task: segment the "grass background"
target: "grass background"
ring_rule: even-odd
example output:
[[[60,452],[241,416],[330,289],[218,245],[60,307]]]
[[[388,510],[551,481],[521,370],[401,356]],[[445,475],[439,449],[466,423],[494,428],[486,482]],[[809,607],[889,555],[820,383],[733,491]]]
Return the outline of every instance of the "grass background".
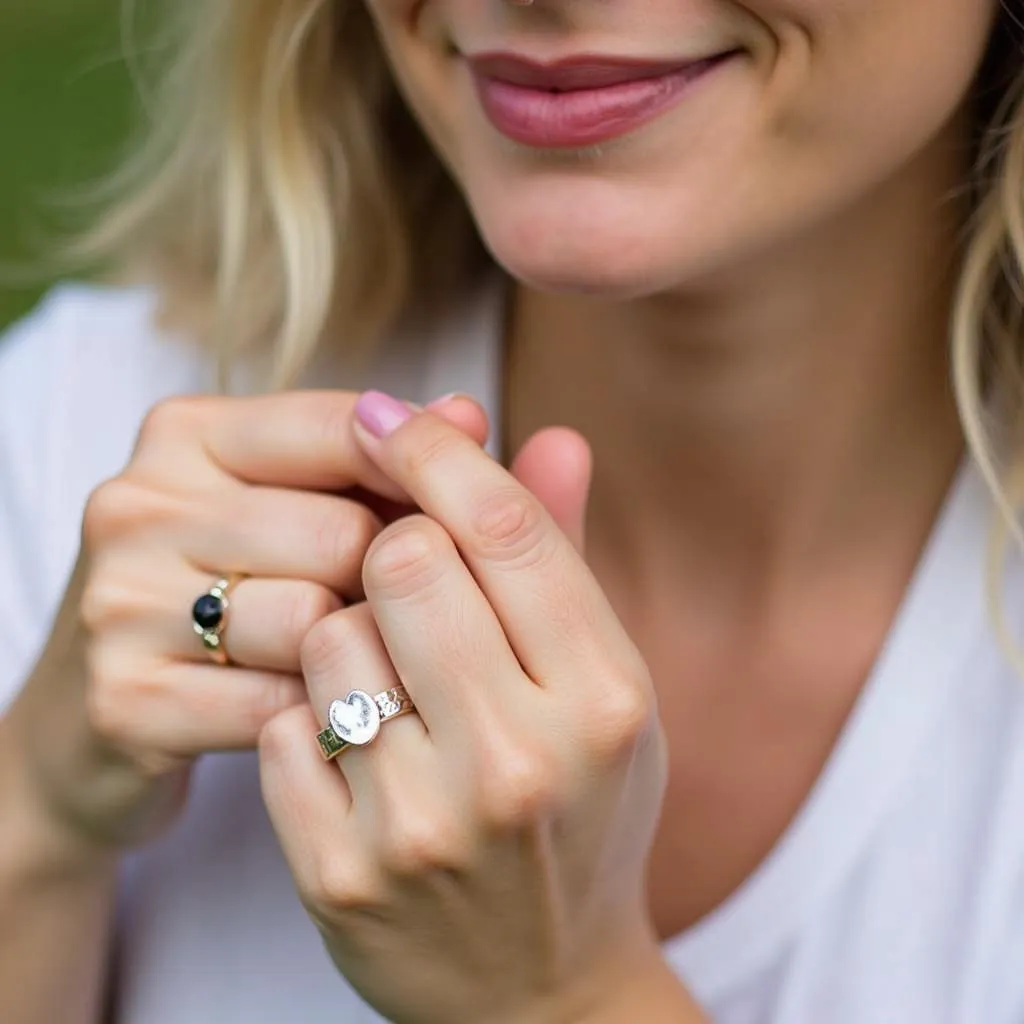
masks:
[[[111,168],[133,121],[134,95],[121,55],[119,15],[122,0],[0,0],[0,328],[28,309],[51,283],[44,268],[59,239],[62,225],[69,223],[66,205],[74,188],[91,183]]]

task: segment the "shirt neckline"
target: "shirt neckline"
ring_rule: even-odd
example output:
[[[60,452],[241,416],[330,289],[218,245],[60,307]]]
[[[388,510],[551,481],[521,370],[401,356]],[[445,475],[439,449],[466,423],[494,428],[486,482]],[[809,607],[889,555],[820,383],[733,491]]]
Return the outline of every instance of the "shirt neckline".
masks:
[[[938,718],[963,675],[963,667],[984,632],[986,604],[984,585],[985,550],[990,501],[984,480],[968,458],[958,470],[875,665],[823,769],[800,810],[770,853],[738,889],[700,922],[664,943],[665,954],[700,988],[703,998],[713,998],[771,958],[824,898],[853,870],[904,779],[916,762]]]

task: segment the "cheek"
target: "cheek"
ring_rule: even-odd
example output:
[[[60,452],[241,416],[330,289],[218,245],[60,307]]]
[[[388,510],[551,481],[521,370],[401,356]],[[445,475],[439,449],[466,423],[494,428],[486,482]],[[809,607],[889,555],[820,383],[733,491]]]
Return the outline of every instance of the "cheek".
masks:
[[[927,154],[934,159],[935,174],[957,174],[963,153],[945,145],[938,149],[932,145],[963,107],[995,21],[996,0],[844,0],[793,2],[772,6],[785,9],[789,33],[779,32],[780,48],[765,79],[762,108],[766,116],[751,154],[745,193],[748,201],[814,219],[856,202]],[[796,229],[809,226],[795,221]],[[758,180],[772,187],[759,187]]]
[[[992,30],[998,0],[831,0],[827,4],[802,0],[791,3],[793,24],[807,26],[809,57],[806,75],[788,108],[790,130],[826,138],[839,149],[886,149],[894,139],[903,139],[906,147],[918,146],[936,132],[956,111],[967,94]]]
[[[451,106],[452,78],[453,67],[451,39],[447,21],[442,16],[441,5],[430,0],[366,0],[366,6],[375,25],[379,41],[385,53],[391,74],[406,102],[435,148],[444,154],[452,148],[451,118],[447,113]]]
[[[443,7],[449,23],[470,24],[482,15],[481,0],[369,0],[397,80],[425,130],[461,184],[492,253],[516,276],[542,287],[635,295],[662,290],[722,269],[808,231],[853,204],[921,153],[961,105],[983,54],[999,0],[761,0],[741,4],[755,48],[750,61],[734,70],[671,126],[609,148],[602,154],[549,161],[500,140],[484,121],[450,57],[439,13]],[[662,11],[674,11],[677,0],[649,0]]]

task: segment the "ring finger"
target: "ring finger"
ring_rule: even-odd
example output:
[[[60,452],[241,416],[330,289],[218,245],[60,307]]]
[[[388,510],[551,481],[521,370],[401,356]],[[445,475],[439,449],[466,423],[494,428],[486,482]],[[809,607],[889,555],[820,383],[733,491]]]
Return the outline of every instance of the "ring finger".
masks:
[[[193,607],[201,596],[208,593],[218,579],[181,562],[176,555],[155,561],[151,551],[141,558],[136,550],[128,549],[117,556],[118,565],[107,565],[107,577],[118,580],[117,587],[108,587],[93,599],[101,601],[106,622],[122,627],[125,641],[134,636],[140,647],[150,653],[156,648],[164,660],[201,664],[212,660],[194,626]],[[230,661],[237,666],[275,672],[299,674],[301,642],[317,622],[341,608],[342,600],[324,585],[296,579],[242,578],[228,590],[221,639]]]
[[[326,587],[303,580],[243,578],[229,588],[221,633],[223,648],[231,662],[239,666],[293,673],[300,672],[300,649],[307,634],[320,621],[343,607],[341,599]],[[175,618],[178,648],[182,657],[197,660],[210,657],[194,627],[192,608],[196,599],[208,591],[213,581],[197,574],[190,598],[183,601]]]
[[[302,647],[302,668],[312,706],[322,727],[328,727],[329,709],[334,701],[342,701],[353,691],[361,691],[372,698],[402,685],[382,642],[369,604],[361,603],[328,616],[309,632]],[[354,745],[337,756],[336,761],[349,784],[356,813],[375,816],[380,806],[393,803],[418,778],[433,777],[432,750],[422,719],[415,712],[382,721],[379,734],[365,746]]]

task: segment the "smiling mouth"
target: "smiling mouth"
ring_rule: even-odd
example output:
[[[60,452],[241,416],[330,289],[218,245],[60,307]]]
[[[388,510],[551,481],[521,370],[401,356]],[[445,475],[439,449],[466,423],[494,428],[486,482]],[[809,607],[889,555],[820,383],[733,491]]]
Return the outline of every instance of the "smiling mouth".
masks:
[[[741,53],[735,49],[694,60],[644,61],[601,56],[581,55],[545,65],[512,53],[486,53],[465,57],[482,107],[493,126],[504,135],[525,145],[547,148],[570,148],[591,145],[628,133],[660,115],[690,91],[690,87]]]
[[[488,53],[466,58],[475,73],[504,83],[547,92],[558,93],[595,89],[654,79],[681,72],[715,58],[667,61],[648,61],[583,55],[545,64],[514,55],[501,53]]]

